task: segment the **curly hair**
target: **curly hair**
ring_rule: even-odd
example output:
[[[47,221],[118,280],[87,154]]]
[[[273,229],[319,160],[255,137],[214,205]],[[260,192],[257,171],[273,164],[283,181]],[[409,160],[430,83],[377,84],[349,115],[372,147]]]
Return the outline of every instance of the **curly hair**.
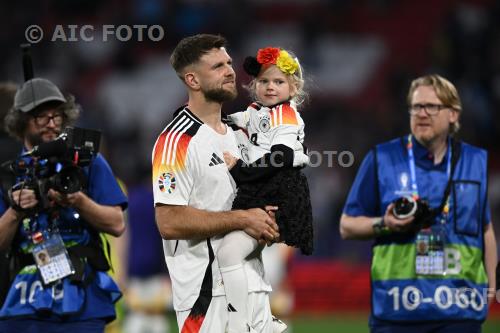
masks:
[[[18,87],[15,83],[11,82],[0,82],[0,116],[3,118],[8,111],[12,106],[14,102],[14,97]]]
[[[32,111],[28,112],[23,112],[13,107],[11,108],[5,117],[4,122],[4,129],[9,135],[21,141],[23,141],[29,118],[37,115],[41,111],[40,107],[52,102],[48,102],[40,105]],[[67,102],[58,104],[55,109],[63,114],[63,119],[62,128],[73,125],[77,120],[81,110],[80,105],[75,102],[75,96],[68,94],[64,96]]]

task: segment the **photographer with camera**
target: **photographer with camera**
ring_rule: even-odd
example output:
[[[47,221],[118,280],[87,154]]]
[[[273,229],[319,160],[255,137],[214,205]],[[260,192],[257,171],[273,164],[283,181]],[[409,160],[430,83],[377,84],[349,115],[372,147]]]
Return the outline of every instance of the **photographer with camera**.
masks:
[[[366,239],[375,238],[371,270],[372,310],[369,323],[371,332],[481,332],[481,324],[486,318],[495,288],[496,244],[487,196],[487,152],[458,140],[454,136],[459,128],[459,119],[462,109],[460,98],[453,84],[438,75],[429,75],[415,79],[410,87],[407,99],[409,106],[411,134],[379,145],[370,151],[361,165],[346,202],[340,224],[340,231],[343,239]]]
[[[117,286],[106,272],[110,266],[99,232],[119,237],[125,230],[123,210],[127,207],[127,200],[117,183],[109,166],[103,157],[97,153],[98,141],[87,139],[87,130],[79,131],[75,129],[63,134],[63,128],[75,122],[79,114],[79,109],[72,96],[64,96],[52,82],[41,78],[35,78],[25,82],[16,93],[13,107],[6,116],[5,123],[7,132],[18,139],[25,145],[18,159],[9,164],[10,178],[3,177],[0,192],[0,249],[10,251],[9,278],[8,284],[2,283],[2,288],[8,288],[8,293],[0,312],[0,332],[103,332],[106,323],[115,318],[114,304],[121,295]]]

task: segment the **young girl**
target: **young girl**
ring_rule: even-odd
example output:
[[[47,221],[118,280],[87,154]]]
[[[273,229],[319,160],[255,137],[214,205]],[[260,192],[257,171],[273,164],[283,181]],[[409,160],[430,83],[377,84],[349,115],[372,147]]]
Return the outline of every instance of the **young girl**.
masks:
[[[279,48],[270,47],[258,50],[257,57],[246,57],[244,65],[245,71],[254,78],[247,87],[255,101],[244,111],[229,115],[230,120],[249,135],[246,142],[240,142],[240,147],[242,159],[237,159],[228,153],[224,153],[224,159],[238,186],[238,192],[233,204],[233,209],[246,209],[271,205],[277,206],[276,221],[279,227],[280,239],[288,245],[300,248],[303,254],[311,255],[313,249],[312,214],[307,179],[300,169],[309,163],[309,159],[303,146],[304,136],[304,123],[297,110],[297,105],[303,102],[305,96],[303,74],[298,60],[285,50]],[[229,314],[228,332],[249,332],[247,303],[248,293],[248,282],[242,263],[247,256],[261,253],[257,241],[242,231],[226,234],[217,253],[218,260],[225,288]]]

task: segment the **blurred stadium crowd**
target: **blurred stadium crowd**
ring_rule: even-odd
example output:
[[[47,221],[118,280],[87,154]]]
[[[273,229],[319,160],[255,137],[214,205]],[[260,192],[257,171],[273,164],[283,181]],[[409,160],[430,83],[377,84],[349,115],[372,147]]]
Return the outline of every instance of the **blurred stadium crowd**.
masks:
[[[500,207],[500,28],[500,2],[487,0],[454,1],[330,0],[244,0],[240,1],[166,0],[79,0],[1,1],[0,9],[0,80],[22,83],[20,43],[25,42],[24,29],[33,24],[40,25],[48,37],[57,25],[93,25],[96,30],[104,25],[160,24],[166,34],[161,41],[103,41],[96,37],[93,41],[51,42],[46,39],[32,48],[36,76],[46,77],[74,95],[84,109],[79,126],[102,129],[105,140],[102,148],[118,177],[124,181],[132,198],[148,196],[150,181],[150,156],[154,138],[170,120],[174,110],[187,100],[183,88],[168,62],[171,49],[184,36],[201,32],[222,34],[228,38],[239,81],[242,85],[250,80],[240,67],[245,56],[254,54],[259,47],[278,45],[295,51],[305,70],[310,98],[301,111],[306,124],[306,144],[312,151],[351,151],[355,159],[354,165],[346,168],[337,163],[329,164],[325,158],[319,166],[307,170],[311,187],[316,233],[314,258],[342,259],[352,262],[367,262],[370,257],[370,244],[340,241],[338,223],[347,192],[364,155],[377,143],[409,132],[406,96],[410,80],[426,73],[437,72],[457,84],[463,103],[460,137],[490,151],[490,203],[499,233]],[[247,93],[241,88],[238,99],[224,106],[226,112],[231,113],[243,109],[249,101]],[[143,199],[137,209],[151,209]]]

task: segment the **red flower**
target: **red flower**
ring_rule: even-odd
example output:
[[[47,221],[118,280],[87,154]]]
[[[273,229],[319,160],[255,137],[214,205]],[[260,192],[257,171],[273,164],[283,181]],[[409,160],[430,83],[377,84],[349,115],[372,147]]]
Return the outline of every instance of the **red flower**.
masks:
[[[265,65],[272,64],[276,64],[277,58],[278,58],[280,53],[280,48],[268,47],[267,48],[259,49],[257,55],[257,61],[261,64]]]

